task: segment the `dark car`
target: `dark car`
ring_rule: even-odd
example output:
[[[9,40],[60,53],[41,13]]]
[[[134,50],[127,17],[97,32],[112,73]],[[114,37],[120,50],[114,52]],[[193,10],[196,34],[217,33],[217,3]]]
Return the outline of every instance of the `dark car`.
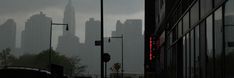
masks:
[[[36,69],[32,68],[18,67],[7,67],[9,68],[0,69],[0,78],[52,78],[51,74],[49,74],[51,73],[45,70]]]

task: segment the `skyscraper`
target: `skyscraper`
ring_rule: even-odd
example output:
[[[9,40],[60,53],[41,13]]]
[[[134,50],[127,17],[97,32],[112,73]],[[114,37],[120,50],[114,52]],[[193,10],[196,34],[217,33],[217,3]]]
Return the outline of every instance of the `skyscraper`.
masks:
[[[100,23],[102,23],[98,20],[93,19],[95,18],[90,18],[87,22],[86,20],[85,27],[85,47],[86,47],[84,52],[82,56],[83,57],[83,61],[85,61],[84,65],[85,64],[88,65],[87,72],[88,70],[90,74],[101,74],[97,72],[100,72],[100,47],[96,46],[95,47],[95,42],[96,40],[100,40],[100,25],[101,27]],[[90,58],[91,57],[93,58]]]
[[[123,69],[125,73],[129,72],[134,73],[143,73],[144,60],[144,37],[142,34],[142,20],[138,19],[129,19],[124,22],[117,21],[116,26],[116,31],[113,31],[112,33],[112,37],[120,37],[122,33],[123,35],[123,63],[124,69]],[[113,59],[109,62],[111,67],[114,63],[121,63],[121,39],[117,38],[111,38],[111,42],[107,45],[109,46],[107,50],[110,54]],[[141,67],[143,68],[140,68]]]
[[[0,38],[1,36],[0,40],[0,44],[1,42],[0,47],[0,51],[2,51],[4,49],[8,48],[12,49],[10,50],[15,49],[16,35],[16,24],[14,20],[12,19],[8,19],[4,24],[0,25]]]
[[[50,49],[49,48],[49,43],[50,39],[49,35],[50,29],[50,24],[51,18],[46,16],[46,15],[41,12],[39,13],[41,14],[37,14],[30,17],[25,24],[25,29],[26,30],[22,31],[22,37],[21,41],[22,39],[21,45],[22,51],[26,53],[38,53],[44,50]]]
[[[95,46],[94,43],[95,40],[100,40],[100,21],[93,19],[95,18],[90,18],[89,21],[86,22],[85,25],[86,28],[84,29],[86,30],[85,37],[85,42],[86,44],[91,46]]]
[[[75,25],[76,27],[75,22],[75,11],[73,5],[72,7],[72,3],[71,0],[69,0],[68,4],[66,6],[64,13],[64,17],[63,22],[64,24],[68,24],[69,28],[69,29],[67,32],[65,25],[63,31],[63,35],[59,37],[58,45],[56,49],[56,51],[61,52],[61,53],[66,55],[69,56],[74,56],[74,54],[78,52],[80,44],[79,39],[76,35],[75,37]]]
[[[64,28],[63,31],[63,35],[67,34],[68,33],[74,35],[75,35],[75,27],[76,29],[75,24],[76,26],[75,21],[75,11],[73,5],[72,7],[72,3],[71,0],[69,0],[69,1],[65,8],[64,14],[63,23],[68,24],[69,28],[69,31],[67,31],[65,26],[62,28]]]

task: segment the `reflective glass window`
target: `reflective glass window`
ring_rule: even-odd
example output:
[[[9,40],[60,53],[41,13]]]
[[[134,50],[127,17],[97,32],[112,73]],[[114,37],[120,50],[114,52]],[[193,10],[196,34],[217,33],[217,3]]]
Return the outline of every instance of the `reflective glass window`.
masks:
[[[224,39],[225,43],[225,77],[228,78],[233,78],[234,76],[234,62],[233,64],[234,58],[233,59],[234,55],[234,37],[233,33],[234,29],[234,10],[233,12],[234,6],[234,0],[228,0],[225,6],[224,19],[225,17],[224,21],[225,20],[224,26],[225,40]]]
[[[185,35],[186,32],[189,28],[189,13],[188,13],[184,16],[183,21],[183,32]]]
[[[222,57],[223,47],[222,49],[223,43],[223,25],[222,20],[223,22],[222,15],[222,7],[220,7],[216,12],[215,10],[214,23],[214,42],[215,48],[214,46],[215,56],[215,68],[216,74],[214,75],[218,78],[221,78],[222,76],[222,59],[221,55]]]
[[[184,35],[183,40],[183,74],[184,78],[186,78],[187,69],[186,71],[187,68],[186,67],[187,64],[186,63],[187,58],[186,57],[186,37]]]
[[[195,69],[194,64],[194,31],[193,29],[190,33],[190,40],[191,46],[190,44],[191,49],[190,53],[191,51],[190,56],[191,56],[190,59],[191,57],[190,63],[191,61],[191,78],[194,78],[194,67]]]
[[[182,27],[182,23],[181,20],[178,24],[178,37],[181,37],[182,35],[182,30],[183,32]]]
[[[199,29],[200,27],[200,38],[199,36],[200,40],[200,56],[201,54],[200,59],[200,64],[201,68],[200,66],[201,72],[200,71],[201,74],[201,78],[206,78],[206,57],[207,59],[206,54],[207,50],[206,49],[206,34],[205,36],[206,32],[205,28],[206,30],[206,24],[204,20],[200,25]]]
[[[191,14],[191,25],[196,24],[194,23],[198,22],[199,18],[199,13],[198,0],[193,6],[190,12]]]
[[[200,7],[201,17],[202,17],[209,12],[212,8],[212,0],[200,0]]]
[[[195,41],[195,76],[194,74],[195,78],[200,78],[200,50],[199,41],[200,43],[199,39],[199,35],[200,31],[199,32],[199,27],[198,25],[195,29],[195,39],[194,37]]]
[[[189,35],[190,37],[189,32],[186,36],[186,51],[187,63],[186,62],[187,66],[186,65],[187,69],[187,77],[190,77],[191,71],[191,66],[190,68],[191,64],[190,66],[191,61],[189,60],[191,60],[190,55],[190,39]]]
[[[207,44],[206,42],[207,46],[207,60],[208,58],[207,65],[207,77],[209,78],[213,78],[213,70],[214,72],[213,67],[213,63],[214,59],[213,54],[213,19],[211,14],[206,20],[206,32]]]

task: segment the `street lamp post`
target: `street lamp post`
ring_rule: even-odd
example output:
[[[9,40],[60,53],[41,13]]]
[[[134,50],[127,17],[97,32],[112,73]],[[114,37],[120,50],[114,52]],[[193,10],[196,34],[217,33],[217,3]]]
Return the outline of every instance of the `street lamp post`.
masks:
[[[101,53],[100,51],[101,59],[101,78],[104,78],[104,69],[103,71],[104,65],[104,61],[103,57],[104,51],[104,25],[103,27],[104,23],[104,19],[103,21],[104,17],[103,19],[103,0],[100,0],[100,8],[101,12],[100,10],[101,24],[101,36],[100,34],[101,38]]]
[[[52,63],[51,64],[51,60],[52,46],[52,26],[55,25],[61,25],[66,26],[66,30],[68,31],[69,29],[68,28],[68,24],[58,23],[53,23],[51,19],[50,32],[50,40],[49,47],[50,45],[49,51],[49,69],[51,72],[51,67],[50,66]]]
[[[120,38],[121,40],[121,60],[122,64],[121,65],[122,69],[121,70],[121,74],[122,78],[124,78],[123,75],[124,70],[123,63],[124,65],[123,60],[123,34],[120,35],[122,36],[119,36],[109,37],[108,42],[110,42],[110,38]]]

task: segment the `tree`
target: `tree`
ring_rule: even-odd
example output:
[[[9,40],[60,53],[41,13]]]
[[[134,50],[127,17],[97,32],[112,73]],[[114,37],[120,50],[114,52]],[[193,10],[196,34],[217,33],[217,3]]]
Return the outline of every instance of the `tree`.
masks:
[[[118,72],[119,74],[119,69],[121,68],[121,64],[119,63],[114,63],[114,64],[111,69],[112,72],[116,72],[116,76],[114,77],[119,78],[118,75],[119,77]]]
[[[11,51],[11,49],[9,48],[5,48],[7,49],[3,49],[0,53],[0,65],[9,66],[7,65],[12,65],[12,64],[16,59],[16,57],[10,53]]]
[[[56,51],[52,50],[51,55],[51,63],[54,64],[59,65],[64,67],[64,74],[68,75],[69,76],[79,75],[83,73],[82,72],[86,71],[85,70],[86,66],[80,64],[80,61],[81,59],[77,57],[68,57],[64,55],[60,55],[59,52],[54,52]],[[49,60],[49,56],[50,50],[45,50],[38,54],[25,54],[21,56],[17,59],[18,60],[14,62],[14,65],[20,66],[33,67],[33,68],[46,69],[48,70]]]

